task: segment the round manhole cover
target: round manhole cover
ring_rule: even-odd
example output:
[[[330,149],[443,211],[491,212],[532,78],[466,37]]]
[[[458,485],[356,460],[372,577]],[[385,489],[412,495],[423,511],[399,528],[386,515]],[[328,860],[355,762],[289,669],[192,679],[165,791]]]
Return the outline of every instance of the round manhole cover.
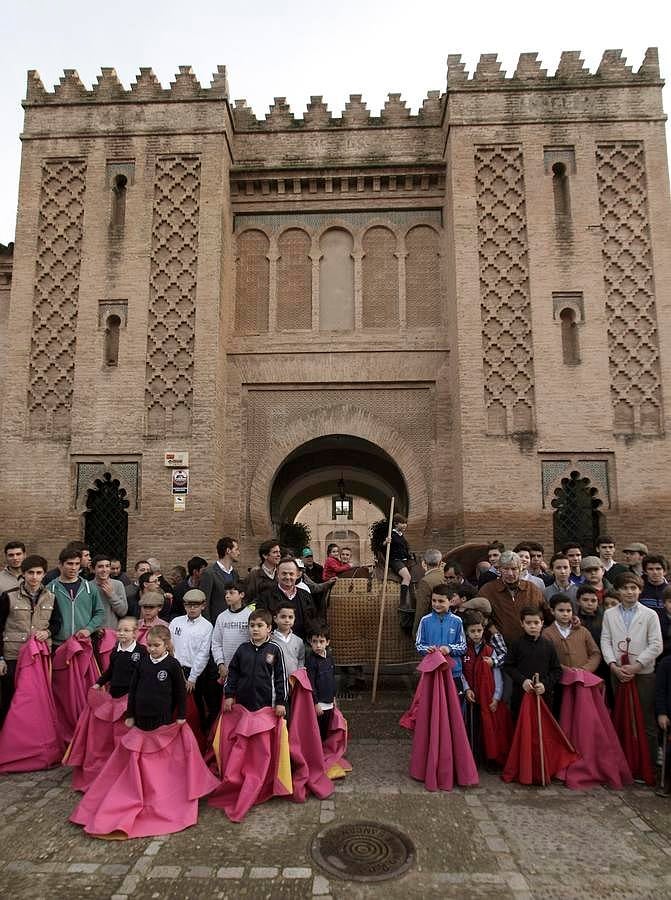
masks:
[[[317,864],[329,873],[342,879],[365,882],[386,880],[403,873],[411,867],[415,860],[415,848],[410,839],[397,829],[371,821],[360,821],[336,826],[325,829],[316,836],[312,845],[312,855]]]

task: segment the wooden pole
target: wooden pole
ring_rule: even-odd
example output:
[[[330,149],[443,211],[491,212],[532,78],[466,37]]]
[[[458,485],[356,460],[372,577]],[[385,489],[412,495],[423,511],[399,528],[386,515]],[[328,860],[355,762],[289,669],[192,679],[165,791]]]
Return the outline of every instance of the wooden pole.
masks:
[[[379,670],[384,613],[385,606],[389,564],[391,535],[393,524],[393,519],[395,499],[392,495],[390,506],[386,550],[385,563],[381,596],[380,610],[377,641],[373,678],[371,702],[376,703],[377,685]]]
[[[542,784],[544,787],[546,783],[545,774],[545,766],[544,755],[543,738],[541,714],[541,696],[536,692],[537,712],[538,721],[539,743],[541,771],[541,778]],[[535,673],[533,679],[534,686],[538,685],[540,679],[538,673]]]

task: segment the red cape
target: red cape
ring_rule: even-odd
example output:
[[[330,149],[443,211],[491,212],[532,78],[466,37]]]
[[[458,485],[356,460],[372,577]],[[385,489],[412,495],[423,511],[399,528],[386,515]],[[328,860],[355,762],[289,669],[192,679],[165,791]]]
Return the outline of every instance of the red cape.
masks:
[[[539,705],[535,693],[525,693],[521,705],[511,748],[501,778],[507,782],[516,781],[522,784],[549,784],[553,776],[559,771],[565,769],[577,760],[578,755],[568,740],[542,698]],[[544,766],[544,780],[542,776],[540,746],[539,720],[538,709],[540,709]]]
[[[491,648],[485,648],[478,654],[474,653],[469,666],[465,673],[467,681],[474,691],[480,714],[482,737],[482,747],[485,759],[504,765],[510,749],[513,733],[512,717],[508,706],[500,701],[494,713],[489,708],[489,704],[492,700],[495,687],[492,669],[485,661],[485,651],[489,651],[486,655],[491,657]]]
[[[127,731],[124,721],[128,700],[127,696],[113,698],[104,690],[90,688],[88,694],[86,707],[80,716],[71,742],[63,758],[63,764],[73,768],[72,785],[75,790],[86,791],[107,762],[113,751],[116,744]]]
[[[272,708],[267,707],[252,713],[239,704],[235,704],[230,712],[220,714],[215,734],[214,746],[222,779],[208,801],[209,805],[222,809],[231,821],[240,822],[254,805],[264,802],[274,796],[290,796],[293,790],[290,765],[288,733],[285,720],[277,716]]]
[[[306,668],[299,668],[290,676],[291,688],[291,714],[288,731],[293,785],[293,799],[297,802],[305,802],[310,792],[322,800],[332,795],[334,788],[333,784],[326,774],[326,766],[315,708],[312,688]]]
[[[87,638],[77,638],[73,636],[60,645],[55,652],[53,660],[53,688],[59,727],[64,744],[68,744],[72,739],[78,719],[86,706],[88,690],[101,675],[94,657],[92,642]]]
[[[478,774],[466,733],[461,707],[451,673],[453,662],[436,651],[426,655],[417,667],[421,675],[410,709],[401,717],[400,724],[414,732],[409,770],[411,777],[423,782],[428,790],[451,790],[455,782],[463,786],[479,784]]]
[[[204,733],[201,726],[200,715],[193,692],[187,692],[186,707],[186,720],[193,732],[201,752],[204,756],[208,746],[208,742],[207,737]]]
[[[632,782],[632,776],[603,699],[603,680],[594,674],[583,670],[564,669],[561,680],[563,687],[560,722],[563,730],[580,755],[573,764],[557,773],[557,777],[565,781],[567,787],[575,790],[588,789],[605,784],[617,790]]]
[[[70,821],[84,826],[86,832],[97,837],[146,837],[177,832],[197,823],[199,797],[205,796],[217,786],[217,780],[206,767],[189,726],[185,723],[174,723],[148,732],[132,727],[121,737],[108,761],[88,789],[70,817]]]
[[[633,777],[643,779],[650,787],[655,785],[655,774],[650,757],[650,753],[640,701],[634,681],[618,684],[615,693],[614,706],[612,717],[614,728],[619,738],[621,746]]]
[[[64,747],[57,725],[57,718],[51,684],[51,667],[50,652],[46,643],[31,637],[19,652],[15,677],[15,692],[0,735],[0,772],[26,772],[50,768],[60,762]]]

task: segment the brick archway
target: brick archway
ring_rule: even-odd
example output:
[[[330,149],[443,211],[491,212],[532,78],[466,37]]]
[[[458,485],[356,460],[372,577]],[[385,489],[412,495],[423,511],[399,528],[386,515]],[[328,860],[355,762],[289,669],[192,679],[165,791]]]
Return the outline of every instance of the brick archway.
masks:
[[[319,438],[331,435],[349,436],[365,440],[377,446],[394,461],[405,483],[408,500],[408,525],[415,531],[424,532],[428,515],[428,494],[426,482],[418,458],[402,436],[383,421],[351,405],[345,405],[326,414],[320,413],[310,413],[296,420],[288,433],[274,436],[266,454],[260,461],[252,478],[249,499],[249,511],[253,534],[258,537],[268,534],[272,528],[270,513],[270,498],[276,476],[288,456],[302,445]]]

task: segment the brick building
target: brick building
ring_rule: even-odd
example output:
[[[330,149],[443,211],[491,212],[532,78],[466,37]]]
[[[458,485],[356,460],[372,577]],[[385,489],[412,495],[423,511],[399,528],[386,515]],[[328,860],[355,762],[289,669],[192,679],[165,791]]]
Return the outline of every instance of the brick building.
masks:
[[[239,534],[250,563],[255,545],[314,498],[334,493],[342,476],[349,492],[385,508],[391,493],[409,517],[411,545],[447,547],[468,539],[537,537],[549,545],[577,529],[586,545],[604,522],[619,540],[632,534],[656,547],[671,525],[667,423],[671,393],[671,216],[662,93],[656,50],[650,49],[637,72],[615,51],[606,51],[596,74],[588,73],[577,53],[563,53],[556,74],[548,75],[534,54],[523,54],[511,78],[486,54],[470,76],[458,57],[449,57],[446,91],[431,91],[416,116],[392,93],[377,117],[354,95],[338,117],[314,96],[301,119],[278,97],[267,116],[258,119],[243,100],[230,104],[224,68],[203,88],[187,66],[165,90],[147,68],[127,90],[107,68],[90,91],[68,70],[51,93],[29,72],[15,248],[0,247],[2,538],[23,536],[52,559],[67,536],[126,542],[130,560],[150,552],[176,562],[197,551],[211,557],[218,535]],[[165,453],[188,452],[189,488],[184,509],[175,511]]]

